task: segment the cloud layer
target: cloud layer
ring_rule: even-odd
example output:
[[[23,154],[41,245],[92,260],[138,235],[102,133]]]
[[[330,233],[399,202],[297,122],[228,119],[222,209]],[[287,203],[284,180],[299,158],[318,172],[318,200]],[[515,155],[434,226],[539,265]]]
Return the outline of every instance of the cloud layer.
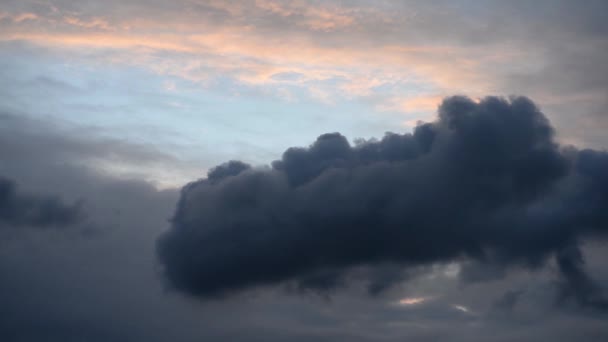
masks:
[[[59,199],[54,197],[43,197],[23,194],[17,191],[17,186],[13,181],[0,176],[0,224],[5,224],[15,226],[62,226],[75,223],[83,217],[83,213],[80,202],[73,205],[68,205],[64,203]]]
[[[184,186],[170,229],[158,241],[158,252],[166,277],[172,286],[188,294],[204,297],[220,296],[260,286],[290,283],[301,289],[326,290],[347,282],[357,268],[393,264],[404,268],[469,259],[495,268],[510,265],[537,267],[557,253],[565,280],[575,292],[586,287],[575,284],[584,277],[573,273],[582,272],[580,254],[562,251],[575,248],[580,238],[607,232],[608,153],[560,146],[554,142],[554,132],[547,119],[529,99],[522,97],[508,99],[491,97],[475,102],[465,97],[450,97],[440,106],[437,121],[418,125],[412,134],[387,133],[381,140],[359,141],[353,146],[339,133],[323,134],[309,148],[290,148],[268,168],[252,168],[241,162],[233,161],[211,170],[209,177]],[[374,271],[364,274],[371,286],[387,286],[398,277],[380,277]]]
[[[56,0],[42,2],[31,0],[7,0],[0,11],[0,43],[6,51],[17,44],[19,57],[5,56],[7,61],[32,54],[24,46],[33,46],[105,71],[118,65],[164,77],[169,85],[165,95],[175,97],[192,83],[203,93],[210,90],[241,97],[251,94],[278,102],[321,104],[348,102],[362,107],[369,112],[397,112],[408,116],[405,121],[418,119],[436,106],[442,97],[465,89],[473,97],[489,93],[526,94],[533,97],[546,108],[563,139],[581,146],[605,146],[607,70],[603,62],[608,56],[607,24],[602,15],[608,9],[605,1],[587,1],[583,6],[575,1],[536,1],[532,4],[497,1],[475,2],[357,1],[353,2],[305,0],[211,1],[176,0],[169,4],[135,0],[97,3]],[[574,122],[570,116],[575,110],[579,118]]]

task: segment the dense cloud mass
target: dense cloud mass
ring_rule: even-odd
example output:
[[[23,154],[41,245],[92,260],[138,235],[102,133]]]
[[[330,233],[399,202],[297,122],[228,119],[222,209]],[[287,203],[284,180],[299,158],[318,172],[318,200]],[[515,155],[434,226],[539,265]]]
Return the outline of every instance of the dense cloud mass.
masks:
[[[580,150],[555,144],[552,126],[532,101],[523,97],[506,99],[489,96],[479,102],[463,97],[451,97],[442,102],[436,122],[419,124],[411,135],[388,133],[380,140],[360,141],[353,146],[339,133],[323,134],[308,148],[290,148],[269,168],[252,168],[243,163],[233,161],[213,169],[209,176],[184,187],[170,229],[158,241],[158,252],[167,278],[174,287],[189,294],[205,297],[219,296],[258,286],[290,282],[304,289],[325,290],[343,282],[355,268],[396,264],[405,268],[459,260],[470,260],[496,268],[511,265],[534,268],[543,265],[549,257],[556,256],[569,290],[589,291],[591,279],[583,273],[581,257],[575,246],[582,237],[607,233],[608,218],[608,153],[589,150]],[[376,287],[382,281],[369,272],[368,281]],[[580,302],[596,300],[587,294]]]
[[[83,217],[81,204],[68,205],[64,203],[59,199],[54,197],[43,197],[23,194],[19,193],[16,184],[11,180],[0,177],[0,225],[4,223],[8,225],[19,226],[29,225],[30,226],[62,226],[72,224],[76,222]]]

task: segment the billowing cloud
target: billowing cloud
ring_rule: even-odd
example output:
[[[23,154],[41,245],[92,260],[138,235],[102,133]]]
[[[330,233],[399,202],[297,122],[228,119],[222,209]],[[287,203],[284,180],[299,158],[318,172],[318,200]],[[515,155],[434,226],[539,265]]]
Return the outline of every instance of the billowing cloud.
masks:
[[[608,341],[606,289],[608,282],[605,230],[608,66],[608,25],[606,0],[469,1],[205,0],[1,0],[0,13],[0,198],[0,313],[0,341],[362,341]],[[435,122],[435,112],[446,95],[463,92],[475,99],[486,94],[525,94],[535,100],[558,133],[523,99],[474,101],[450,99]],[[78,209],[81,200],[87,217],[81,222],[57,214]],[[376,140],[347,140],[343,137],[380,137]],[[165,284],[175,287],[178,295],[167,294]],[[206,179],[178,188],[206,174]],[[220,296],[222,301],[198,300]]]
[[[81,203],[70,205],[63,203],[60,199],[53,197],[45,197],[22,194],[18,190],[16,185],[13,181],[0,176],[0,225],[5,224],[15,226],[61,226],[75,223],[83,217],[83,213]]]
[[[304,289],[325,290],[347,282],[354,269],[394,264],[406,268],[462,260],[470,260],[495,267],[510,265],[537,267],[556,255],[569,289],[584,291],[591,280],[582,274],[582,258],[565,258],[565,250],[587,236],[605,234],[608,221],[608,153],[560,146],[554,141],[554,129],[532,101],[524,97],[505,98],[487,97],[478,102],[465,97],[450,97],[441,104],[436,121],[419,124],[411,134],[388,133],[380,140],[359,141],[352,146],[339,132],[321,135],[309,148],[290,148],[270,167],[255,168],[235,161],[217,167],[208,176],[184,187],[169,230],[158,241],[158,252],[167,280],[178,290],[200,297],[213,297],[262,286],[290,283]],[[365,274],[371,284],[379,285],[372,271]]]
[[[568,246],[558,252],[557,257],[557,264],[561,275],[564,281],[562,285],[561,300],[573,298],[582,304],[588,306],[603,310],[608,310],[608,299],[603,297],[602,290],[584,270],[584,261],[582,253],[578,246]]]

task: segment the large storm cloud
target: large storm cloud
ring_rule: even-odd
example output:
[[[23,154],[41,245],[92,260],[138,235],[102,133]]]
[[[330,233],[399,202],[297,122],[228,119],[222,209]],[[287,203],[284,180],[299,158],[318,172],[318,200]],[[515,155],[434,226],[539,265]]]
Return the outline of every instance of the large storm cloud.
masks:
[[[183,188],[170,228],[157,242],[158,254],[170,284],[178,290],[200,297],[221,296],[254,287],[289,283],[304,289],[325,290],[348,280],[353,270],[395,264],[404,269],[436,263],[467,260],[497,267],[511,266],[538,267],[555,257],[570,292],[589,290],[592,279],[583,272],[583,261],[577,247],[581,239],[591,235],[601,235],[608,232],[608,153],[561,146],[556,143],[551,125],[533,102],[524,97],[504,98],[488,97],[476,102],[463,96],[444,99],[435,122],[419,124],[411,134],[388,133],[380,140],[359,141],[352,146],[339,132],[321,135],[309,148],[290,148],[270,167],[255,168],[238,161],[231,161],[210,171],[208,177],[189,184]],[[598,295],[578,297],[584,304],[604,300]],[[377,272],[366,272],[369,282],[378,288]]]

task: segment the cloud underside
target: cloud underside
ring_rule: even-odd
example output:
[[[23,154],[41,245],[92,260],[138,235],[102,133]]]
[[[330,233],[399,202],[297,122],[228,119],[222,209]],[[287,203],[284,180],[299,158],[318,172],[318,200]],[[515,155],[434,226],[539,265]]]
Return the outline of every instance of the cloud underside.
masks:
[[[207,177],[184,186],[169,230],[158,240],[157,249],[167,279],[173,287],[188,294],[205,298],[222,296],[262,286],[290,284],[300,289],[326,292],[348,283],[354,278],[367,280],[371,293],[405,279],[401,275],[409,269],[440,263],[465,260],[498,269],[508,266],[540,267],[555,256],[564,285],[563,293],[591,306],[604,307],[606,303],[583,268],[584,262],[578,248],[579,240],[606,233],[608,194],[608,153],[560,146],[554,142],[554,132],[549,122],[532,101],[523,97],[505,98],[487,97],[477,103],[463,96],[444,99],[435,122],[419,124],[411,134],[388,133],[380,140],[357,141],[353,146],[339,133],[324,134],[307,148],[290,148],[270,167],[254,168],[236,160],[217,166]],[[373,270],[395,264],[399,272],[390,276]]]
[[[82,219],[84,214],[80,202],[72,205],[65,204],[61,199],[50,196],[37,196],[20,193],[14,181],[0,176],[0,228],[2,225],[13,226],[34,226],[38,227],[59,226],[64,226],[76,223]]]

